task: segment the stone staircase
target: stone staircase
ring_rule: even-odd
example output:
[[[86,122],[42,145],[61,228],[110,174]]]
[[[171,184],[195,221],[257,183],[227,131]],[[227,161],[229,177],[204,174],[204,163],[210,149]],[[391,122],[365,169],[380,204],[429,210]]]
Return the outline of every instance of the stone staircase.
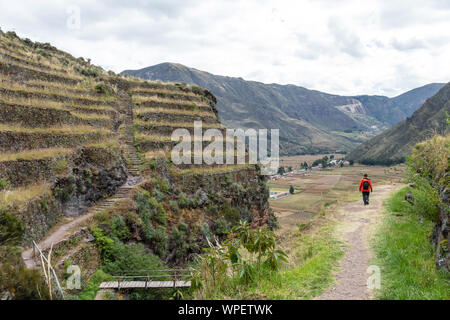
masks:
[[[134,147],[135,141],[133,129],[133,112],[132,108],[131,103],[128,103],[127,106],[125,124],[126,128],[125,139],[122,139],[126,146],[124,152],[125,157],[127,161],[129,172],[132,176],[137,176],[139,175],[142,164],[141,160],[137,157],[135,146]]]

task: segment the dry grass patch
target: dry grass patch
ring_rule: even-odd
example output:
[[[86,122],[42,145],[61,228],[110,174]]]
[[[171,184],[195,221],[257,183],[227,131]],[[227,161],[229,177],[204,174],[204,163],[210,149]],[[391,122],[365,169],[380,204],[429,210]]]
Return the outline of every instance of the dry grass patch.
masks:
[[[65,107],[62,103],[48,100],[31,98],[27,99],[28,98],[9,97],[5,96],[1,96],[0,98],[0,102],[28,107],[50,108],[53,109],[61,110],[70,111],[69,109]]]
[[[177,91],[173,90],[162,89],[152,88],[147,88],[139,87],[131,90],[132,93],[152,93],[159,94],[157,93],[168,94],[173,94],[186,96],[193,97],[197,97],[198,95],[192,92]]]
[[[18,67],[34,71],[52,76],[56,76],[61,78],[65,78],[70,80],[81,81],[83,78],[79,76],[73,75],[69,73],[65,73],[47,70],[31,66],[24,63],[20,63],[12,60],[3,58],[0,62],[1,63]]]
[[[37,65],[36,68],[40,68],[37,66],[41,65],[53,71],[67,75],[67,70],[63,69],[64,68],[59,68],[53,64],[46,61],[42,59],[38,60],[38,55],[29,52],[21,51],[22,55],[17,55],[14,51],[4,48],[0,47],[0,53],[9,56],[22,62],[28,65],[30,64]]]
[[[187,128],[194,128],[194,123],[192,122],[178,122],[148,121],[144,121],[136,119],[134,122],[135,124],[143,126],[162,127],[168,127]],[[219,123],[216,124],[212,123],[202,123],[202,127],[205,128],[210,128],[225,129],[225,127]]]
[[[53,158],[61,156],[67,155],[73,152],[73,149],[67,148],[45,148],[43,149],[37,149],[24,151],[16,153],[4,153],[0,154],[0,162],[12,161],[23,160],[33,160],[49,158]]]
[[[72,115],[78,118],[86,120],[110,120],[110,118],[108,115],[96,114],[90,114],[74,112],[71,112]]]
[[[144,155],[144,159],[149,160],[147,159],[165,158],[169,158],[167,157],[171,154],[168,152],[166,152],[162,150],[158,150],[160,151],[150,151],[145,153]]]
[[[114,139],[111,139],[101,142],[94,143],[88,144],[85,145],[86,148],[101,148],[105,149],[114,148],[120,148],[120,144],[119,144],[118,140]]]
[[[0,131],[16,132],[21,133],[27,133],[50,134],[63,134],[67,135],[74,134],[82,134],[97,133],[108,134],[112,132],[104,128],[96,128],[88,126],[66,126],[43,128],[27,128],[23,127],[0,124]]]
[[[157,108],[141,108],[135,109],[135,112],[136,116],[142,115],[145,114],[172,114],[179,115],[194,116],[211,117],[215,117],[215,114],[209,112],[194,110],[189,110],[171,109],[167,109],[161,108],[155,107]]]
[[[138,132],[135,136],[135,138],[139,141],[143,142],[146,141],[151,141],[166,142],[170,142],[171,140],[171,136],[165,136],[151,135],[139,133]]]
[[[178,170],[172,171],[172,173],[180,175],[193,174],[209,174],[220,173],[231,172],[251,167],[253,165],[247,164],[243,164],[241,165],[227,165],[215,167],[207,167],[191,168],[182,170]]]
[[[56,90],[48,87],[42,88],[35,88],[27,86],[21,85],[17,83],[6,81],[0,81],[0,89],[4,89],[10,91],[22,92],[31,94],[46,95],[56,96],[69,99],[82,99],[94,102],[116,101],[116,97],[105,97],[107,96],[98,97],[92,96],[87,94],[77,93],[66,91]]]
[[[65,90],[88,92],[92,91],[92,88],[83,86],[80,84],[71,85],[59,82],[55,82],[39,80],[29,80],[24,84],[32,86],[49,87]]]
[[[107,105],[80,105],[76,104],[78,105],[70,105],[71,108],[81,109],[97,111],[106,112],[111,112],[116,110],[112,107]]]
[[[133,95],[133,99],[132,97],[133,102],[138,103],[154,102],[159,103],[165,103],[170,104],[183,105],[197,107],[209,107],[209,105],[205,103],[199,102],[190,101],[178,99],[160,98],[162,97],[154,96],[151,97],[147,96],[143,96]]]
[[[37,185],[32,185],[24,187],[17,188],[12,190],[5,190],[0,192],[0,205],[7,206],[14,204],[18,204],[32,200],[41,197],[45,195],[51,195],[50,184],[35,184]]]
[[[152,135],[140,133],[137,133],[135,136],[137,140],[142,141],[172,141],[171,136],[172,135]],[[211,141],[202,137],[199,139],[195,139],[191,136],[191,142],[198,141],[202,141],[206,142]],[[216,142],[222,142],[225,140],[221,139],[217,139]],[[179,138],[181,139],[175,140],[172,142],[177,142],[181,140],[183,138]]]

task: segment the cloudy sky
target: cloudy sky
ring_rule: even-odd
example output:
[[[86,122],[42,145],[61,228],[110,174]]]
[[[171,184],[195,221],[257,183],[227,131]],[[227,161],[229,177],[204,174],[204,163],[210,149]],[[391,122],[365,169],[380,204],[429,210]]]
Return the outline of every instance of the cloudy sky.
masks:
[[[70,1],[0,0],[0,26],[3,31],[16,31],[20,37],[27,37],[35,41],[48,42],[77,57],[83,56],[106,69],[118,72],[128,69],[137,69],[164,62],[176,62],[213,73],[269,83],[294,84],[331,93],[352,95],[359,94],[380,94],[393,96],[430,82],[450,82],[450,1],[444,0],[364,0],[297,0],[293,1],[273,0],[186,0]]]

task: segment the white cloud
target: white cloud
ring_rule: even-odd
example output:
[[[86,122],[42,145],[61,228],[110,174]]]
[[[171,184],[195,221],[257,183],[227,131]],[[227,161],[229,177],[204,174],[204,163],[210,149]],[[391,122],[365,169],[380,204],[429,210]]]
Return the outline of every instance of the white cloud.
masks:
[[[293,84],[336,94],[380,94],[395,95],[426,83],[450,81],[450,6],[448,1],[440,0],[423,1],[419,0],[403,1],[312,0],[282,1],[269,0],[203,1],[198,0],[106,1],[10,1],[0,0],[0,26],[4,31],[13,30],[23,37],[50,43],[77,56],[89,57],[95,63],[118,72],[127,69],[141,68],[167,61],[180,63],[216,74],[239,77],[268,83]],[[81,30],[68,30],[67,25],[67,7],[77,5],[81,11]]]

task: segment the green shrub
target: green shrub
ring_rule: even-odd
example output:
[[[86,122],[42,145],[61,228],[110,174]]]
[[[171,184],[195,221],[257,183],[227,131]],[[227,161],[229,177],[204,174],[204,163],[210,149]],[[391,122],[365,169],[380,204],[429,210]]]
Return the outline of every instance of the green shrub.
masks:
[[[251,229],[247,223],[241,222],[238,226],[234,227],[227,240],[220,246],[212,246],[205,249],[205,254],[198,256],[196,261],[197,265],[192,275],[191,279],[192,289],[198,293],[201,298],[213,298],[219,296],[225,292],[229,293],[235,290],[241,291],[244,286],[252,285],[267,274],[277,272],[279,269],[281,261],[287,262],[287,257],[286,253],[276,247],[275,234],[271,231],[265,228]]]
[[[4,178],[0,179],[0,191],[2,191],[8,189],[10,186],[10,184],[7,178]]]
[[[95,87],[95,91],[100,94],[106,94],[106,90],[105,87],[104,87],[101,85],[96,85]]]
[[[124,218],[125,217],[123,217],[119,215],[115,215],[111,220],[111,235],[112,237],[116,237],[122,241],[129,239],[131,235],[130,231],[128,227]]]
[[[27,269],[21,261],[21,247],[7,246],[0,246],[0,292],[8,292],[12,294],[16,300],[49,300],[49,291],[43,280],[40,271]]]
[[[92,280],[88,283],[87,287],[82,290],[82,292],[77,296],[81,300],[94,300],[96,296],[99,289],[99,285],[103,282],[108,281],[113,281],[114,279],[112,276],[106,273],[101,269],[97,269],[92,276]]]
[[[213,224],[214,234],[220,237],[226,235],[230,231],[231,227],[230,223],[222,216],[216,220],[214,226]]]
[[[155,184],[157,189],[164,193],[168,193],[169,191],[169,184],[167,180],[158,177],[158,178],[155,179]]]
[[[114,242],[114,240],[104,235],[103,231],[100,228],[96,227],[91,227],[91,231],[93,235],[95,238],[95,242],[98,250],[102,257],[106,258],[111,256],[113,248]]]
[[[180,208],[189,208],[190,206],[190,201],[188,200],[183,192],[181,192],[178,196],[178,204]]]
[[[68,164],[66,159],[59,159],[55,164],[54,169],[57,174],[61,174],[67,171],[68,167]]]
[[[111,250],[110,257],[106,258],[102,266],[102,269],[109,274],[117,274],[124,271],[137,270],[160,270],[165,268],[164,265],[158,257],[145,251],[144,245],[140,244],[132,244],[130,245],[124,244],[119,241],[114,241]]]
[[[225,204],[222,208],[219,213],[219,215],[223,216],[228,223],[233,226],[233,225],[237,224],[240,220],[240,215],[239,211],[235,208],[228,204]]]
[[[291,185],[289,189],[289,193],[292,194],[294,194],[295,190],[293,186]]]
[[[24,231],[24,228],[20,219],[20,218],[12,214],[8,213],[3,209],[0,208],[0,245],[9,244],[18,244],[21,242]]]
[[[177,201],[173,200],[170,200],[169,203],[170,208],[172,212],[176,215],[179,215],[180,213],[180,209]]]
[[[165,200],[166,200],[166,196],[163,192],[158,189],[155,188],[153,191],[153,195],[155,199],[159,202],[161,202]]]

